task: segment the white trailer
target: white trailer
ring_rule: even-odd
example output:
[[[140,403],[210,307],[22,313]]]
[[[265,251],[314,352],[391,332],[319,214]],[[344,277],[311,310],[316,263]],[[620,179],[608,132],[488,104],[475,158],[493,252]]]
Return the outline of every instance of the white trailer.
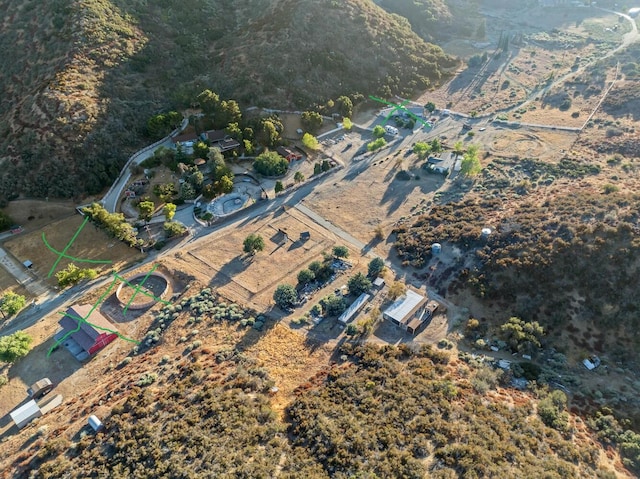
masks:
[[[396,136],[399,132],[397,128],[390,125],[386,125],[385,128],[386,133]]]

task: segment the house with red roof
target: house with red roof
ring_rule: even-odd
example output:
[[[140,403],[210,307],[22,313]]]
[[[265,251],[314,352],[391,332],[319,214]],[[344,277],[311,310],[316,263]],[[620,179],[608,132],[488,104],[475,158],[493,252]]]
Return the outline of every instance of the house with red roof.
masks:
[[[86,304],[84,305],[75,305],[68,308],[63,317],[59,322],[61,328],[54,337],[55,340],[61,342],[79,361],[83,361],[93,356],[100,350],[113,341],[118,337],[117,331],[112,323],[109,322],[100,312],[95,309],[93,305]]]

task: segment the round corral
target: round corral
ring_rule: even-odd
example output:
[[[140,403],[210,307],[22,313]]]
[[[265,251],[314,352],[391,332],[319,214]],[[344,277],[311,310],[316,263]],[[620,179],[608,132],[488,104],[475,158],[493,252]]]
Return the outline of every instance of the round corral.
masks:
[[[125,282],[121,282],[116,291],[116,297],[122,306],[132,310],[139,310],[148,308],[152,306],[165,295],[169,288],[169,281],[165,276],[157,272],[152,272],[151,274],[143,273],[136,275]]]

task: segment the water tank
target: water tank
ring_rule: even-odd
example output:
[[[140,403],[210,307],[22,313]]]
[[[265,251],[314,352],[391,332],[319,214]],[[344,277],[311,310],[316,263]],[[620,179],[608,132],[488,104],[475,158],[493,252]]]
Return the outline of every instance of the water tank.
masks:
[[[102,422],[95,415],[91,415],[90,417],[89,415],[88,423],[92,428],[95,432],[98,432],[104,428],[104,426]]]
[[[437,255],[440,254],[442,248],[440,243],[433,243],[431,249],[433,255]]]
[[[482,228],[481,233],[482,237],[486,238],[487,237],[492,233],[492,230],[489,228]]]

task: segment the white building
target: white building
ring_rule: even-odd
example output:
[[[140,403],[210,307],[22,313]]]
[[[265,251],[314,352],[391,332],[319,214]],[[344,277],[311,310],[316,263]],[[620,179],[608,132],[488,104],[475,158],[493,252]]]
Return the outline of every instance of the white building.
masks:
[[[346,324],[354,318],[357,313],[371,297],[371,295],[366,293],[362,293],[341,315],[337,320],[342,324]]]
[[[383,317],[397,325],[402,326],[406,325],[427,301],[427,298],[413,291],[408,289],[405,295],[401,297],[397,300],[383,312]]]

